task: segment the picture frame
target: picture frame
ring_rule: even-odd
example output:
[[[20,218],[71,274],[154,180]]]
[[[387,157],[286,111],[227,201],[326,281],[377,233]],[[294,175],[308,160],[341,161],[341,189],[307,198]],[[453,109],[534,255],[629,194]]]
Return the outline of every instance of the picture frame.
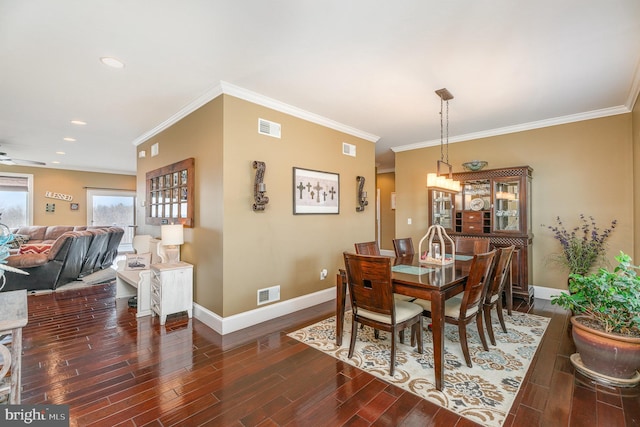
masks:
[[[195,162],[194,158],[190,158],[150,171],[146,173],[146,186],[147,202],[145,206],[145,224],[158,225],[174,223],[180,223],[186,228],[193,228],[195,208],[194,201],[194,168]]]
[[[308,214],[339,214],[340,200],[340,189],[339,174],[295,167],[293,167],[293,215]]]

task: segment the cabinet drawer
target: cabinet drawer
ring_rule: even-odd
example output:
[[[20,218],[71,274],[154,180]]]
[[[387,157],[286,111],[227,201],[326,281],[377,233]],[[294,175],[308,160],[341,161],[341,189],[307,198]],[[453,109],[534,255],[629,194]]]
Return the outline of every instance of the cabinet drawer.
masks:
[[[483,233],[483,221],[482,212],[473,212],[463,212],[462,225],[462,229],[463,233]]]

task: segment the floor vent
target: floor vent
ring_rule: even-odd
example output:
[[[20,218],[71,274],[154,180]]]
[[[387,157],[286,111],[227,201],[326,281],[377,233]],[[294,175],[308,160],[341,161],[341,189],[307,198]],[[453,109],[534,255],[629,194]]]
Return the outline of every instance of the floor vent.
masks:
[[[281,138],[281,124],[273,122],[260,118],[259,119],[258,126],[258,130],[259,134],[271,136],[277,138]]]
[[[344,141],[342,147],[343,147],[342,151],[344,155],[348,155],[354,157],[356,157],[356,146],[352,144],[349,144],[345,142]]]
[[[276,301],[280,300],[280,286],[276,286],[268,288],[257,290],[257,304],[259,305]]]

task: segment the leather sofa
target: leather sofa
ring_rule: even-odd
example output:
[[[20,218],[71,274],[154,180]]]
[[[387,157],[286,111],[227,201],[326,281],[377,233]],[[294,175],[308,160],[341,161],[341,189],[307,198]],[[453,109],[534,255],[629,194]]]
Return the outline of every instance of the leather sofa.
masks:
[[[46,227],[25,227],[11,231],[15,234],[30,235],[28,244],[46,244],[51,242],[51,248],[45,253],[33,253],[13,254],[7,258],[7,265],[22,269],[30,274],[24,275],[5,271],[7,281],[2,291],[6,291],[26,289],[30,291],[35,290],[55,289],[59,286],[77,280],[94,272],[111,266],[117,255],[117,249],[124,233],[124,229],[117,227],[72,227],[64,226]]]

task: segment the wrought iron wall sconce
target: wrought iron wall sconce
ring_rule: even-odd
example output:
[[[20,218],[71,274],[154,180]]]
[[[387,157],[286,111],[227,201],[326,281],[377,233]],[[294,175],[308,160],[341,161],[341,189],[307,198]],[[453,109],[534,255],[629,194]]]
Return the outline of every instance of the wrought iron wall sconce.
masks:
[[[265,196],[266,189],[266,185],[263,181],[266,168],[266,164],[261,161],[253,161],[253,168],[256,169],[254,185],[254,203],[252,207],[254,211],[264,211],[266,205],[269,201],[269,197]]]
[[[356,208],[356,212],[362,212],[368,204],[367,197],[367,192],[363,190],[365,182],[365,177],[361,176],[356,176],[357,184],[357,201],[358,205]]]

